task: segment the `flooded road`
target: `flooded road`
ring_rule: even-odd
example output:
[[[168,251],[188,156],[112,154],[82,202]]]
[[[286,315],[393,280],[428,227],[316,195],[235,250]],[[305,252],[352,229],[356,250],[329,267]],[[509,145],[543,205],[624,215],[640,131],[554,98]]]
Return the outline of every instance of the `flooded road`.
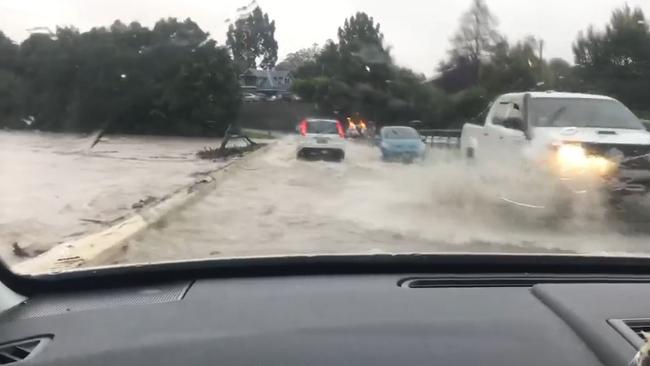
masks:
[[[132,214],[141,205],[155,200],[195,181],[202,172],[215,169],[220,163],[196,159],[195,153],[205,147],[219,146],[220,141],[215,139],[196,139],[153,137],[132,137],[112,136],[105,138],[91,150],[93,136],[31,132],[0,131],[0,245],[0,257],[9,264],[17,262],[46,250],[59,243],[67,242],[104,228],[125,216]],[[16,251],[16,246],[23,251]]]
[[[427,161],[409,165],[382,162],[377,147],[362,143],[349,143],[345,162],[296,161],[294,136],[290,136],[277,142],[268,150],[234,166],[217,188],[195,204],[167,218],[127,244],[126,252],[114,263],[141,263],[154,261],[265,255],[343,253],[475,252],[623,254],[647,255],[650,251],[650,242],[645,234],[632,234],[602,212],[599,200],[577,209],[575,216],[557,220],[504,202],[503,195],[541,194],[545,191],[543,181],[531,186],[522,183],[521,177],[510,177],[495,184],[450,151],[434,150]]]

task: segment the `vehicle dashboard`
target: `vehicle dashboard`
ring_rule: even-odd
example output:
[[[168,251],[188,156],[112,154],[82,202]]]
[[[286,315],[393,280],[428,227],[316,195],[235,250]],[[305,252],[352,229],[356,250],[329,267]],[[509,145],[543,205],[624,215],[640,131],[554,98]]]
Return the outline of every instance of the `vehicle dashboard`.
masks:
[[[340,275],[282,276],[259,278],[203,279],[142,286],[36,295],[0,317],[0,346],[44,336],[49,342],[19,363],[35,365],[215,365],[425,365],[620,365],[627,364],[636,352],[635,345],[610,324],[611,320],[650,318],[650,283],[583,283],[519,280],[485,282],[485,276],[414,276],[406,274],[384,275]]]

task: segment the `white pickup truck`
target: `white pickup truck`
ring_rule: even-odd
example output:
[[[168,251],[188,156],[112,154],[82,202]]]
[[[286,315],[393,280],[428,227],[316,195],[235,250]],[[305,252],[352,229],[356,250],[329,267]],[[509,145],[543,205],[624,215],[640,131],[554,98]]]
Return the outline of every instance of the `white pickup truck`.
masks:
[[[481,124],[468,123],[463,126],[461,137],[461,150],[464,155],[481,163],[503,165],[514,159],[537,165],[563,178],[575,174],[590,174],[602,178],[609,188],[619,193],[648,193],[650,186],[650,134],[635,115],[620,102],[612,98],[598,95],[554,92],[526,92],[501,95],[492,103]]]

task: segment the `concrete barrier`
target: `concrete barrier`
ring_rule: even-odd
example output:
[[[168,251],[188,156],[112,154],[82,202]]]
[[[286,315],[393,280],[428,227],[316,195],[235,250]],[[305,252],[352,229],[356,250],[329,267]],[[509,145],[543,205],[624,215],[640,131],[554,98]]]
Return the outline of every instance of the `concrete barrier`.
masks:
[[[81,267],[95,266],[107,264],[122,251],[126,249],[124,245],[127,241],[166,217],[199,199],[216,188],[218,184],[228,172],[232,166],[264,152],[274,144],[273,142],[238,159],[233,159],[217,169],[209,173],[202,179],[178,190],[169,195],[150,207],[144,208],[138,213],[102,231],[94,233],[73,241],[60,244],[40,255],[17,264],[11,268],[16,272],[22,274],[40,274],[58,272]]]

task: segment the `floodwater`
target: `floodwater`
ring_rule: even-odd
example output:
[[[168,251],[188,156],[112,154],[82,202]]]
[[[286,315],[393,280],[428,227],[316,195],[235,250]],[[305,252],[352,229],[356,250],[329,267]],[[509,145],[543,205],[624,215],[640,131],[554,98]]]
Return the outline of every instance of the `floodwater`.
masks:
[[[523,200],[541,202],[551,197],[553,184],[538,175],[517,173],[486,171],[464,161],[450,150],[431,150],[427,161],[408,165],[382,162],[377,147],[363,143],[349,143],[345,161],[341,163],[317,161],[298,161],[295,157],[295,137],[289,136],[272,144],[271,148],[233,166],[215,189],[193,205],[170,216],[128,243],[123,256],[113,263],[142,263],[191,259],[278,255],[366,253],[459,252],[620,254],[647,255],[650,251],[649,237],[640,230],[633,230],[611,213],[604,199],[595,194],[585,195],[574,202],[571,210],[549,206],[544,209],[532,208],[519,203]],[[643,227],[649,226],[642,220],[634,224]]]
[[[118,220],[131,214],[144,204],[150,204],[170,193],[197,180],[201,173],[218,168],[219,163],[197,159],[194,154],[205,147],[216,147],[221,141],[214,139],[109,136],[90,149],[94,136],[29,132],[0,131],[0,256],[7,263],[12,264],[46,250],[57,244],[73,240],[89,233],[101,230]]]

